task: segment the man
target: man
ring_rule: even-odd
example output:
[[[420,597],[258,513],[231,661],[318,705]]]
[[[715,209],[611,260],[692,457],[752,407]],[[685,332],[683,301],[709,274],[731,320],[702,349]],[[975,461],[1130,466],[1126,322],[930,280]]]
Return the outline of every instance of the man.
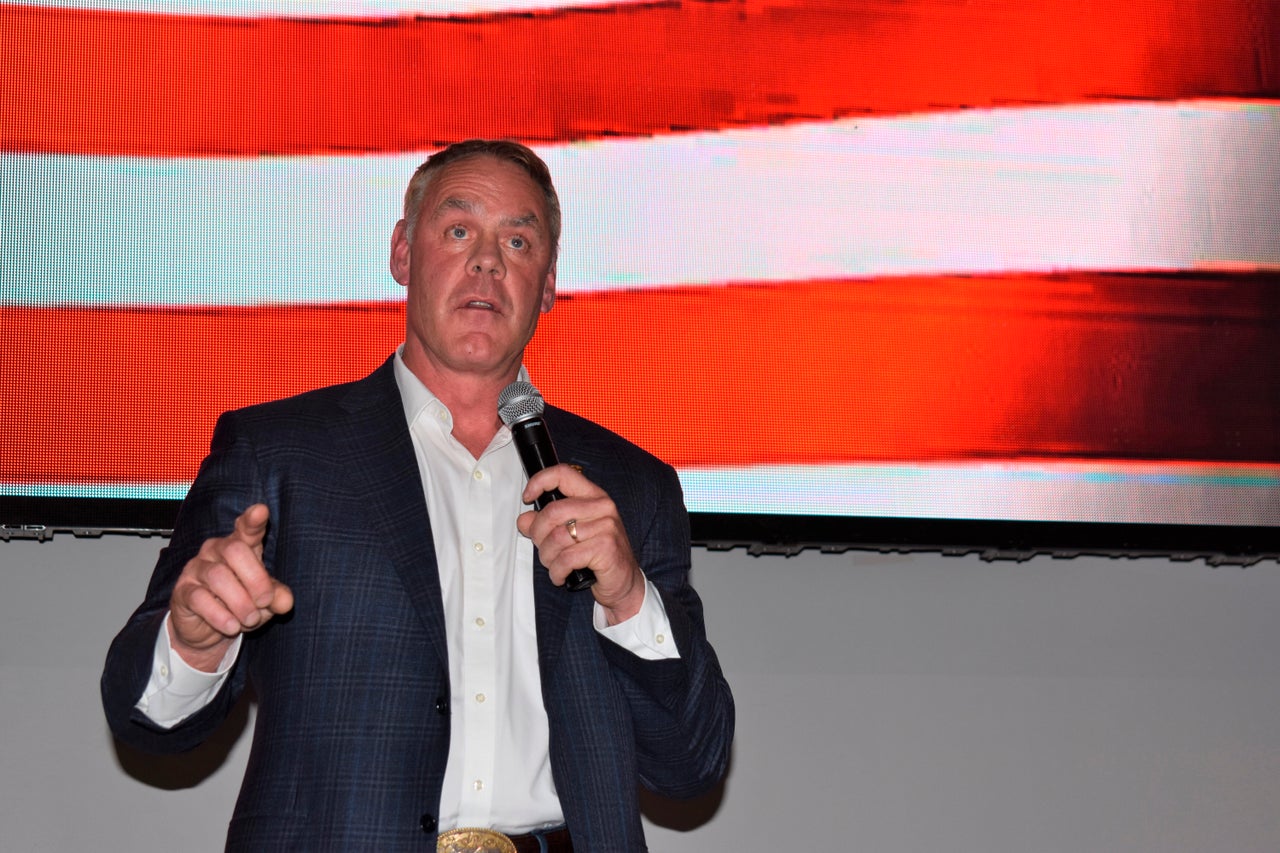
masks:
[[[531,150],[511,142],[469,141],[435,154],[414,174],[391,243],[391,272],[407,290],[406,342],[381,368],[362,380],[223,415],[142,604],[112,644],[102,681],[104,706],[114,734],[138,748],[163,752],[190,749],[215,730],[250,681],[259,704],[250,759],[227,839],[228,849],[476,849],[458,830],[476,825],[514,837],[515,849],[599,851],[644,850],[636,784],[673,797],[694,796],[715,784],[724,773],[733,729],[733,701],[704,632],[700,601],[689,585],[688,521],[674,469],[602,428],[551,406],[545,416],[563,463],[526,478],[496,405],[501,389],[524,374],[521,357],[540,316],[554,304],[560,210],[547,168]],[[565,589],[567,574],[584,567],[596,574],[589,593]],[[527,505],[552,488],[565,496],[537,512]]]

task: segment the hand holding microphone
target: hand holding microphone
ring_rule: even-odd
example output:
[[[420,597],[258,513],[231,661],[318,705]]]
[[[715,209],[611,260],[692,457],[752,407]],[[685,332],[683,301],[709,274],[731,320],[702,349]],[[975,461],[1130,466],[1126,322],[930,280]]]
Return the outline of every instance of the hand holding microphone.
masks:
[[[555,579],[562,578],[569,590],[591,589],[611,625],[633,616],[644,602],[645,578],[636,560],[616,505],[605,491],[571,466],[559,464],[543,416],[545,404],[536,388],[527,382],[514,382],[499,397],[500,416],[510,429],[529,478],[524,495],[539,511],[523,513],[518,519],[519,530],[536,544],[541,562]]]
[[[543,417],[545,403],[538,389],[528,382],[516,381],[505,387],[498,398],[499,416],[509,428],[527,474],[531,478],[542,470],[558,464],[558,459]],[[590,587],[597,581],[594,572],[587,568],[578,568],[569,573],[565,584],[570,590],[579,591]],[[556,487],[543,493],[532,502],[540,512],[553,501],[563,500],[565,496]],[[576,519],[570,519],[564,524],[573,542],[580,542]]]

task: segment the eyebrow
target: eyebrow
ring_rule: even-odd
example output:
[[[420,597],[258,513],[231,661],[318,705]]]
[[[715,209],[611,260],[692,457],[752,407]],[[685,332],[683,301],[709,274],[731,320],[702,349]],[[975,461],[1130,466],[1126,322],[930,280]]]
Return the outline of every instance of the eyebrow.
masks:
[[[540,227],[541,223],[536,214],[532,213],[528,213],[522,216],[505,219],[503,224],[516,227]]]
[[[477,207],[470,201],[464,198],[456,197],[447,197],[436,207],[433,213],[433,218],[439,216],[449,210],[458,210],[473,215],[478,215]],[[509,227],[536,227],[541,231],[541,222],[536,213],[530,212],[521,216],[515,217],[508,217],[502,220],[502,224]]]

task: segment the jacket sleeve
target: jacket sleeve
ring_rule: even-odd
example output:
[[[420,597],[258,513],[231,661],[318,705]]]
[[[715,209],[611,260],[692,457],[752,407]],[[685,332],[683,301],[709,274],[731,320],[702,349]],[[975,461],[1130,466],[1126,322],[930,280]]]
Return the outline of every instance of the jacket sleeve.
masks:
[[[641,780],[648,789],[665,796],[680,798],[696,796],[713,787],[723,776],[728,763],[735,722],[733,697],[705,631],[701,600],[688,581],[691,559],[689,524],[679,481],[671,466],[661,465],[655,478],[656,500],[650,524],[632,544],[644,573],[660,592],[680,655],[677,660],[643,660],[614,643],[602,639],[605,654],[631,710]]]
[[[135,708],[150,678],[155,642],[168,608],[171,592],[186,563],[194,556],[207,538],[229,534],[236,518],[248,505],[267,500],[259,485],[258,470],[249,442],[237,436],[234,414],[222,415],[214,432],[211,449],[179,511],[169,545],[162,549],[143,601],[110,645],[99,687],[107,720],[114,735],[130,747],[153,753],[174,753],[193,749],[206,739],[225,720],[244,688],[251,643],[245,643],[227,682],[209,705],[171,729],[160,728]],[[264,557],[270,570],[270,553],[275,539],[269,529],[264,545]]]

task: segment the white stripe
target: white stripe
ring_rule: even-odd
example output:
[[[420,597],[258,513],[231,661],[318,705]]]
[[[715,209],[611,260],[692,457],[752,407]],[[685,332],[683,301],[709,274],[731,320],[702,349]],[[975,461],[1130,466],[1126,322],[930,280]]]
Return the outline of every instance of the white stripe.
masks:
[[[338,18],[384,18],[406,16],[439,17],[604,6],[622,6],[643,2],[647,0],[89,0],[85,3],[74,0],[22,0],[12,5],[115,11],[140,12],[170,15],[209,15],[213,16],[306,18],[320,21]]]
[[[565,222],[558,282],[561,292],[735,281],[773,281],[894,275],[1097,269],[1280,268],[1280,105],[1198,102],[958,112],[541,148],[560,186]],[[392,156],[165,160],[9,154],[0,158],[3,302],[201,304],[398,299],[402,294],[386,272],[389,239],[404,184],[425,153]]]

